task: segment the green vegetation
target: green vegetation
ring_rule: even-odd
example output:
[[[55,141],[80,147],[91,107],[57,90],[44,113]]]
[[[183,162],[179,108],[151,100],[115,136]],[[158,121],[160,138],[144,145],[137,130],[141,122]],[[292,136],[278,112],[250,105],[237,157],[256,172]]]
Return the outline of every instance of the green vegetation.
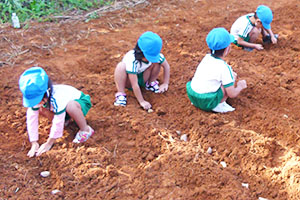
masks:
[[[96,9],[105,5],[111,4],[113,0],[0,0],[0,23],[10,22],[12,13],[16,13],[19,18],[20,22],[23,22],[29,19],[37,19],[40,21],[46,21],[50,19],[49,16],[61,15],[63,13],[72,13],[72,15],[75,15],[91,9]],[[94,15],[93,18],[97,16],[98,15]]]

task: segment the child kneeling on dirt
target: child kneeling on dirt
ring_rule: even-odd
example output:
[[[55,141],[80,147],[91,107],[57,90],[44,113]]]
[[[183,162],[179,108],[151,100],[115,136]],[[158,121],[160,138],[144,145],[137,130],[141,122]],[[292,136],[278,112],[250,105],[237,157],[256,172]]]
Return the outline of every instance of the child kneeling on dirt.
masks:
[[[207,44],[211,51],[211,54],[207,54],[202,60],[198,66],[193,78],[186,86],[188,96],[193,105],[205,111],[211,111],[224,113],[236,110],[226,103],[227,97],[233,98],[237,96],[241,91],[247,87],[245,80],[241,80],[237,82],[237,86],[235,88],[235,80],[237,75],[233,72],[231,68],[223,59],[230,51],[230,44],[234,41],[234,37],[228,33],[228,31],[223,28],[216,28],[211,30],[207,36],[206,39]]]
[[[125,88],[132,88],[134,94],[138,101],[140,105],[143,109],[147,110],[151,108],[151,104],[149,102],[145,101],[142,95],[141,88],[142,87],[155,93],[162,93],[168,90],[169,79],[170,75],[170,67],[167,61],[162,53],[160,53],[162,48],[162,40],[158,34],[149,31],[144,33],[140,36],[134,49],[126,53],[122,60],[117,66],[114,74],[115,82],[117,89],[117,93],[115,94],[115,98],[114,106],[126,106],[127,100],[125,92]],[[164,82],[159,86],[157,79],[162,66],[164,70]]]
[[[24,72],[20,77],[19,82],[19,86],[23,96],[23,103],[24,107],[28,107],[26,117],[27,127],[30,143],[31,141],[31,148],[27,155],[30,157],[38,156],[51,149],[52,146],[56,139],[62,137],[65,123],[72,118],[75,120],[80,129],[73,141],[75,143],[85,142],[89,137],[93,135],[94,131],[89,125],[88,127],[85,117],[91,106],[90,96],[85,94],[73,87],[68,85],[52,85],[52,82],[42,67],[31,67]],[[39,114],[41,114],[52,119],[52,125],[49,137],[46,142],[39,147],[38,138],[39,140],[38,127],[38,120]]]
[[[278,36],[277,34],[274,35],[271,29],[271,23],[273,19],[273,15],[271,9],[265,5],[261,5],[257,7],[257,8],[255,13],[251,13],[240,17],[233,23],[230,33],[235,37],[234,45],[235,44],[240,47],[247,51],[252,51],[253,49],[262,50],[264,45],[255,43],[261,33],[263,39],[263,43],[271,43],[276,44]]]

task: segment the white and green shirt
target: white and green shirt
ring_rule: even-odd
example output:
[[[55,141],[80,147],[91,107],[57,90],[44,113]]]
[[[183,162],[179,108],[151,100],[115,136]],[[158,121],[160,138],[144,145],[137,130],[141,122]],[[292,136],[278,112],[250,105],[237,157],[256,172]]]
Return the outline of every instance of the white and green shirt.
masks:
[[[235,80],[234,79],[233,72],[230,66],[223,60],[222,59],[213,57],[211,54],[207,54],[202,60],[198,66],[194,76],[191,82],[191,88],[196,92],[200,94],[210,93],[215,92],[223,85],[224,88],[226,88],[234,85]]]
[[[132,74],[139,74],[143,72],[149,67],[150,67],[152,63],[150,62],[141,61],[141,62],[135,59],[134,50],[129,50],[131,51],[127,52],[123,58],[122,62],[124,62],[126,66],[126,72]],[[158,63],[161,64],[165,61],[165,58],[163,54],[161,52],[160,54],[160,59]]]
[[[235,37],[235,41],[236,40],[240,37],[244,39],[245,39],[250,36],[249,35],[250,31],[254,28],[255,25],[251,22],[249,18],[255,15],[253,14],[255,13],[252,13],[245,15],[238,18],[233,24],[231,28],[230,33]]]

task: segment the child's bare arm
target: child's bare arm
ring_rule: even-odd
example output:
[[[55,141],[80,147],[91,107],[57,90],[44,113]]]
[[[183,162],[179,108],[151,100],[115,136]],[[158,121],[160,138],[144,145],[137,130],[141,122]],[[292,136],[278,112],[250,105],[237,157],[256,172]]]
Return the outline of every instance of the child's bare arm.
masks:
[[[169,64],[165,58],[165,61],[161,64],[164,69],[164,80],[162,84],[160,85],[159,89],[159,93],[162,93],[168,90],[168,88],[170,77],[170,68]]]
[[[239,37],[237,41],[238,44],[243,46],[253,48],[258,50],[262,50],[263,48],[263,46],[261,44],[251,43],[244,40],[243,38]]]
[[[136,74],[128,74],[131,85],[134,93],[140,105],[146,110],[150,109],[151,108],[151,104],[149,102],[145,101],[142,95],[141,89],[140,88],[138,84],[138,79]]]

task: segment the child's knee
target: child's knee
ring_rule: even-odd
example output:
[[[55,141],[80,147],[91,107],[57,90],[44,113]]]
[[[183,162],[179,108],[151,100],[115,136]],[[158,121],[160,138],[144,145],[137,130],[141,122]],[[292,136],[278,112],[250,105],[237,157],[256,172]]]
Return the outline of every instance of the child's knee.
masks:
[[[76,101],[71,101],[67,104],[66,111],[69,112],[76,111],[77,110],[81,110],[81,108],[80,104]]]
[[[116,67],[116,71],[126,71],[126,66],[124,62],[119,62]]]

